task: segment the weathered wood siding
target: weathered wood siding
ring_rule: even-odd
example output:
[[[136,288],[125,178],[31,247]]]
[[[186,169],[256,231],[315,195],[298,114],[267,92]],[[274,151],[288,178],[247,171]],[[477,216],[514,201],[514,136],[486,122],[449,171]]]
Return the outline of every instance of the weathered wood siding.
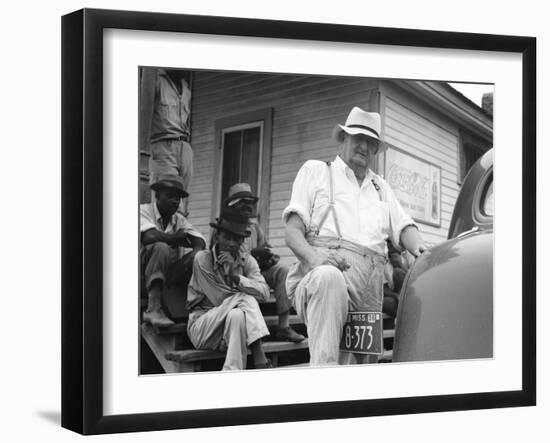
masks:
[[[197,72],[194,77],[192,111],[192,144],[194,152],[194,176],[190,189],[190,221],[207,236],[210,231],[209,225],[211,213],[213,187],[219,178],[215,176],[214,157],[220,154],[215,142],[215,123],[217,119],[269,107],[273,109],[270,205],[268,225],[268,234],[275,251],[286,261],[294,260],[294,256],[284,245],[284,229],[281,216],[282,211],[289,201],[292,183],[300,166],[308,159],[332,160],[336,153],[336,147],[330,136],[335,123],[344,121],[350,109],[355,105],[368,107],[377,83],[368,79],[266,74],[248,74],[205,72]]]
[[[458,177],[458,128],[455,123],[445,118],[423,104],[418,100],[385,84],[382,88],[381,110],[383,118],[383,132],[385,140],[389,143],[411,154],[441,167],[441,227],[435,227],[420,223],[420,229],[426,242],[431,244],[440,242],[446,239],[453,209],[459,192]]]

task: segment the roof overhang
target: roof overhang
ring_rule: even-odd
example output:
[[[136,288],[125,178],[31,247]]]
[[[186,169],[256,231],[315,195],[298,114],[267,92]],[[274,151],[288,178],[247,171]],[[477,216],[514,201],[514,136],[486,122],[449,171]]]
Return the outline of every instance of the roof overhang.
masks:
[[[485,111],[446,83],[429,81],[395,81],[394,83],[454,120],[462,127],[492,143],[493,133],[493,123],[492,119]]]

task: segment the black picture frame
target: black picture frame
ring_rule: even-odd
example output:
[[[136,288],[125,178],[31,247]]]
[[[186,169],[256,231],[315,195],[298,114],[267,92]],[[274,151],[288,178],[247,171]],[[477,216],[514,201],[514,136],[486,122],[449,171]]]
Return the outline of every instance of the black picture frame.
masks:
[[[62,17],[62,346],[62,426],[83,434],[94,434],[327,419],[536,405],[536,397],[536,143],[536,38],[526,37],[446,32],[220,17],[83,9]],[[522,282],[522,388],[516,391],[465,394],[264,406],[106,416],[103,411],[102,335],[103,247],[103,215],[102,206],[103,184],[102,110],[103,102],[103,31],[110,28],[136,30],[180,32],[234,36],[277,38],[434,48],[449,48],[518,53],[522,55],[522,130],[523,259]]]

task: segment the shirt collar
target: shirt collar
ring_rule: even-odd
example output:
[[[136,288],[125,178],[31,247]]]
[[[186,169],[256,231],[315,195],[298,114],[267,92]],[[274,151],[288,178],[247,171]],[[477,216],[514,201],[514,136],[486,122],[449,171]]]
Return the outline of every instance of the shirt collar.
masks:
[[[155,201],[153,204],[153,209],[156,223],[157,222],[161,227],[162,225],[162,217],[158,209],[157,204]],[[172,224],[172,226],[176,226],[177,220],[177,212],[170,217],[169,224]]]
[[[169,75],[166,69],[160,68],[158,71],[159,76],[161,76],[168,80],[169,82],[175,86],[175,84],[171,77]],[[180,78],[181,83],[186,85],[187,87],[189,86],[187,82],[184,78]]]
[[[337,155],[333,163],[334,163],[335,167],[345,174],[349,173],[352,177],[354,174],[350,167],[343,161],[339,155]],[[372,170],[369,168],[364,179],[364,182],[368,180],[369,182],[374,176]]]

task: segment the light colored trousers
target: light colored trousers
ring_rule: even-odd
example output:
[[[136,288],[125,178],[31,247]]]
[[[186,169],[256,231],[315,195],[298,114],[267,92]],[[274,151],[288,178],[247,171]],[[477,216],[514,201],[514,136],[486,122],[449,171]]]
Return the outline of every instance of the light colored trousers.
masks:
[[[193,174],[193,152],[191,146],[188,142],[181,140],[161,140],[151,144],[151,154],[149,166],[150,170],[150,184],[155,183],[161,176],[168,175],[176,175],[182,177],[185,189],[187,190]]]
[[[223,370],[241,370],[246,368],[248,346],[263,337],[268,336],[269,332],[256,299],[250,295],[243,293],[238,293],[225,299],[219,306],[206,310],[196,310],[190,313],[188,325],[188,336],[196,349],[202,349],[223,350],[227,347]]]
[[[334,266],[330,265],[317,266],[302,277],[299,272],[290,271],[287,281],[287,291],[292,295],[295,308],[307,327],[311,366],[377,362],[379,358],[375,355],[354,354],[338,351],[348,311],[372,311],[381,312],[383,296],[383,262],[379,257],[365,256],[342,249],[337,250],[319,247],[315,247],[318,253],[327,255],[331,253],[343,256],[351,267],[344,273]]]

